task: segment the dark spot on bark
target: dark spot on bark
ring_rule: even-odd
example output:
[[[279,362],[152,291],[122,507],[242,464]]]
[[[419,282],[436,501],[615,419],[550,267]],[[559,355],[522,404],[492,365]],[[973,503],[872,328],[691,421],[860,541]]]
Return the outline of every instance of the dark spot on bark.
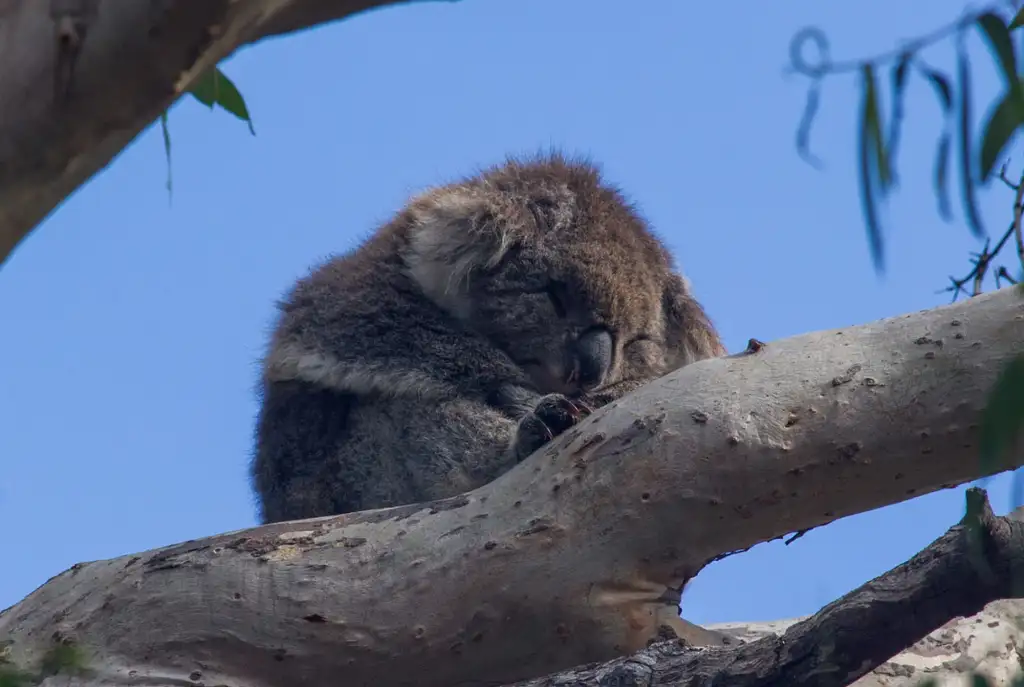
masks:
[[[487,541],[484,545],[484,549],[486,550],[490,550],[494,549],[497,545],[498,544],[494,541]]]
[[[528,526],[517,532],[516,536],[522,537],[546,531],[551,529],[552,525],[551,521],[545,518],[534,518],[529,521]]]
[[[585,451],[597,444],[598,444],[604,441],[606,437],[603,433],[598,432],[586,438],[578,448],[572,453],[575,455]]]
[[[838,451],[841,458],[848,460],[854,458],[859,453],[862,448],[861,442],[853,442],[840,447],[839,447]]]
[[[316,613],[303,616],[303,620],[312,623],[325,623],[326,619],[323,615]]]
[[[641,494],[641,501],[646,502],[650,500],[650,494],[647,492],[645,492]]]
[[[832,386],[836,387],[850,382],[861,369],[862,366],[858,364],[854,364],[846,370],[843,374],[833,378],[831,381]]]
[[[363,537],[344,537],[340,539],[340,543],[346,548],[355,548],[361,546],[366,543],[367,539]]]
[[[691,413],[691,417],[696,423],[700,424],[704,424],[708,422],[709,416],[704,411],[696,410]]]

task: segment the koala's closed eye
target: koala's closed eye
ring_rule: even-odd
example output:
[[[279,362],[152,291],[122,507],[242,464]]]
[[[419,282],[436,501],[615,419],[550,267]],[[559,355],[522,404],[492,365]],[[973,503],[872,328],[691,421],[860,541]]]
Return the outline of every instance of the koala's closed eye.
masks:
[[[624,355],[632,362],[637,365],[649,365],[657,361],[660,355],[660,347],[658,343],[650,337],[646,335],[640,335],[632,339],[625,344],[623,348]]]

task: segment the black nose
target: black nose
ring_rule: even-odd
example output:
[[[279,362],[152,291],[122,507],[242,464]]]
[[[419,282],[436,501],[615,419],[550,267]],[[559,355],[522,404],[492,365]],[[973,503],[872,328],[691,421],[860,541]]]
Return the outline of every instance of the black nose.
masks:
[[[589,389],[600,385],[605,379],[611,367],[613,354],[613,340],[608,330],[602,328],[589,330],[580,337],[576,344],[576,350],[579,367],[579,384],[584,389]]]

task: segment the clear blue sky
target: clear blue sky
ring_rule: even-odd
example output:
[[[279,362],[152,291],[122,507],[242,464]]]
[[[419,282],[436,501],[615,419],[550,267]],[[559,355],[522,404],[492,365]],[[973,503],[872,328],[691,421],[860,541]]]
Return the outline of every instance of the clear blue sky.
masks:
[[[514,154],[555,146],[591,155],[638,204],[672,249],[734,352],[751,336],[766,340],[869,321],[939,305],[948,274],[967,271],[968,251],[979,248],[962,223],[947,225],[938,218],[930,185],[932,156],[941,118],[931,89],[916,79],[910,86],[901,158],[902,188],[888,209],[889,271],[880,279],[871,267],[856,188],[854,132],[858,94],[851,76],[827,82],[812,145],[827,167],[818,172],[799,159],[792,143],[804,100],[804,80],[783,75],[790,36],[807,23],[828,31],[836,58],[866,55],[949,21],[964,8],[952,0],[923,3],[863,2],[709,3],[591,0],[465,0],[391,8],[246,49],[222,66],[247,98],[258,136],[225,112],[212,113],[188,99],[171,110],[174,193],[169,203],[161,134],[153,126],[42,225],[0,272],[0,418],[0,516],[5,564],[0,569],[0,608],[11,604],[75,562],[114,557],[255,524],[255,511],[247,474],[256,404],[257,364],[272,322],[274,301],[313,261],[351,247],[414,192]],[[685,615],[698,622],[771,619],[805,614],[904,560],[939,535],[963,514],[962,488],[830,524],[788,547],[776,542],[715,564],[699,575],[684,600]],[[980,111],[999,83],[980,40],[971,39]],[[1012,198],[1001,188],[982,194],[984,214],[992,233],[1007,224]],[[989,482],[997,510],[1010,507],[1010,478]],[[946,46],[928,53],[935,65],[951,67],[952,50]]]

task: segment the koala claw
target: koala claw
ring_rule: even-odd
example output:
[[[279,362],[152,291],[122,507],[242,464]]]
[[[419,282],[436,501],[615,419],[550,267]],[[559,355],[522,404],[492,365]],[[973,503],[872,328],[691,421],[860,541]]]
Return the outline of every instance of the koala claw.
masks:
[[[520,420],[514,445],[517,461],[522,460],[590,414],[592,410],[588,405],[578,400],[573,400],[561,394],[549,394],[542,397],[533,410]]]

